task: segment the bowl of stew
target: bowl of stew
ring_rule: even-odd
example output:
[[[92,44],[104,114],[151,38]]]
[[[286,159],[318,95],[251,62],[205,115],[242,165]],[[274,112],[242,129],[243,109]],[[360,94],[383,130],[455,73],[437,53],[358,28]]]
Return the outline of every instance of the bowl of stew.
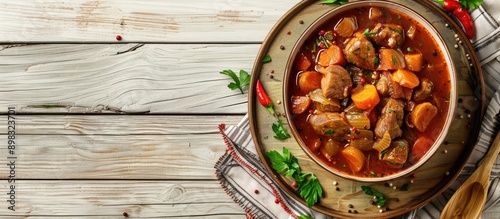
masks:
[[[287,118],[294,137],[309,157],[325,169],[338,176],[352,180],[368,182],[384,181],[409,175],[428,160],[440,146],[447,133],[453,116],[456,103],[456,78],[452,61],[445,43],[433,26],[423,17],[405,6],[390,2],[380,1],[361,1],[346,4],[331,10],[312,23],[299,39],[292,50],[286,66],[284,80],[284,105]]]

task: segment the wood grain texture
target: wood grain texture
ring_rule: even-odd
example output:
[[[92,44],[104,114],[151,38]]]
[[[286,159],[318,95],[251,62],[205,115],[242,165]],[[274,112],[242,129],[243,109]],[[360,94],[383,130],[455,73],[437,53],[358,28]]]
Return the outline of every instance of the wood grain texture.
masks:
[[[168,181],[162,180],[154,181],[132,180],[115,180],[101,181],[87,180],[83,181],[73,180],[17,180],[16,185],[16,203],[15,212],[8,210],[5,203],[0,209],[0,216],[13,218],[26,217],[38,217],[42,218],[59,217],[74,217],[123,218],[122,213],[126,212],[132,218],[165,218],[169,217],[188,218],[200,217],[215,218],[244,218],[244,211],[227,195],[216,180],[202,181]],[[7,190],[7,182],[3,180],[0,184],[3,191]],[[4,197],[9,198],[4,193]]]
[[[8,106],[15,106],[18,113],[160,113],[180,114],[191,113],[243,114],[247,112],[247,94],[243,95],[238,91],[226,87],[233,80],[227,76],[218,73],[225,69],[231,69],[237,72],[241,69],[249,72],[260,45],[246,44],[223,45],[219,44],[149,44],[145,45],[131,44],[43,44],[45,45],[5,46],[0,52],[0,71],[3,78],[0,82],[0,112],[6,112]]]
[[[12,2],[0,2],[0,6],[3,10],[0,14],[0,42],[8,43],[29,42],[117,42],[114,36],[121,35],[124,42],[219,42],[223,41],[240,42],[261,42],[275,22],[290,8],[300,0],[273,1],[259,0],[254,1],[232,0],[210,0],[206,1],[186,0],[182,1],[174,0],[163,1],[159,0],[148,1],[132,0],[82,0],[58,2],[45,0],[29,0]]]
[[[243,116],[103,116],[57,116],[32,115],[28,116],[18,116],[16,120],[16,178],[21,179],[168,179],[215,179],[214,164],[224,153],[226,148],[218,129],[219,124],[235,125]],[[0,152],[6,156],[0,156],[0,163],[9,163],[7,147],[0,147]],[[5,165],[0,165],[0,176],[3,180],[9,177],[9,167]],[[7,135],[0,135],[0,142],[7,142]],[[2,133],[6,133],[6,127],[2,127]]]

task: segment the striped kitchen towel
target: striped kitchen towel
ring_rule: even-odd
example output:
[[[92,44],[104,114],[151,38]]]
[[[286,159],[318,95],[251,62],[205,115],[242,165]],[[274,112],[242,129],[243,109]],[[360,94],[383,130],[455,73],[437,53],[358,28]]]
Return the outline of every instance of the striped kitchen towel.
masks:
[[[308,208],[287,195],[272,180],[257,155],[250,131],[248,117],[246,116],[235,126],[225,127],[222,123],[219,128],[228,149],[215,165],[216,173],[221,185],[232,198],[247,212],[247,216],[251,218],[295,218],[299,215],[305,214],[317,218],[331,218]],[[500,5],[497,0],[484,0],[482,6],[471,12],[476,28],[476,38],[472,41],[481,64],[484,75],[487,107],[479,135],[478,144],[462,172],[446,191],[424,206],[399,217],[400,218],[439,218],[440,213],[454,192],[472,173],[481,159],[487,151],[500,127],[500,122],[496,116],[500,111]],[[484,211],[494,207],[500,208],[500,159],[498,158],[492,169],[490,186]]]

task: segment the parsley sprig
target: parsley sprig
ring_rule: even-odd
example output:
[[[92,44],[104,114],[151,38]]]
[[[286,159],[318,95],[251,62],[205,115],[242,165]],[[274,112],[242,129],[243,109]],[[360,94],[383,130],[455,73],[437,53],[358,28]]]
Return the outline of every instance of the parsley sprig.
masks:
[[[232,78],[234,82],[232,82],[228,84],[228,88],[232,90],[239,89],[241,92],[241,94],[245,94],[244,93],[243,89],[248,86],[250,82],[250,78],[249,74],[245,71],[244,70],[240,70],[239,74],[239,78],[236,74],[236,73],[231,70],[224,70],[219,73],[225,75],[226,75]]]
[[[460,4],[461,4],[467,8],[471,9],[475,9],[479,7],[482,4],[483,0],[459,0]]]
[[[278,139],[279,140],[283,140],[291,137],[287,130],[286,129],[283,125],[282,121],[279,118],[277,122],[272,124],[272,129],[275,135],[274,134],[274,138]]]
[[[367,36],[376,34],[376,32],[371,32],[368,28],[364,30],[363,35]]]
[[[386,197],[381,193],[376,190],[371,188],[372,187],[366,186],[361,186],[361,188],[365,193],[365,194],[369,195],[374,196],[377,198],[376,202],[377,206],[384,206],[385,202],[389,199]]]
[[[467,9],[475,9],[479,7],[483,2],[483,0],[458,0],[458,1],[461,5]],[[445,0],[433,0],[441,5],[443,5],[445,1]]]
[[[298,186],[297,187],[296,193],[300,195],[306,202],[309,207],[313,206],[323,194],[322,188],[318,180],[314,174],[310,172],[302,172],[299,165],[297,158],[292,155],[288,149],[283,148],[282,155],[278,152],[274,150],[266,153],[266,155],[272,162],[272,168],[279,173],[283,174],[285,176],[289,176],[293,177]]]
[[[320,3],[322,4],[326,4],[339,5],[344,4],[348,2],[348,0],[325,0]]]

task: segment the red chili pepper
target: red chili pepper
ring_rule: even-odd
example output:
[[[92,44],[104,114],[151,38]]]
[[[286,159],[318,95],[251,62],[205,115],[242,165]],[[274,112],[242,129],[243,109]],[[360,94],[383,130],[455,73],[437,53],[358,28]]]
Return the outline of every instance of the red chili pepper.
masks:
[[[470,15],[467,10],[463,8],[461,4],[458,1],[454,0],[435,0],[433,1],[437,2],[443,6],[443,9],[449,12],[453,12],[451,13],[456,16],[456,17],[462,24],[464,30],[468,38],[471,39],[474,37],[475,33],[473,22],[473,21]]]
[[[459,8],[454,10],[453,13],[460,21],[462,24],[466,34],[469,39],[472,39],[474,36],[475,32],[472,18],[471,17],[467,10],[462,8],[463,7],[459,7]]]
[[[261,80],[257,80],[256,91],[257,96],[260,103],[273,115],[275,115],[275,114],[272,101],[271,100],[265,91],[260,81]]]
[[[444,0],[443,5],[443,9],[445,9],[447,11],[452,12],[457,9],[462,7],[460,3],[458,1],[452,0]]]

